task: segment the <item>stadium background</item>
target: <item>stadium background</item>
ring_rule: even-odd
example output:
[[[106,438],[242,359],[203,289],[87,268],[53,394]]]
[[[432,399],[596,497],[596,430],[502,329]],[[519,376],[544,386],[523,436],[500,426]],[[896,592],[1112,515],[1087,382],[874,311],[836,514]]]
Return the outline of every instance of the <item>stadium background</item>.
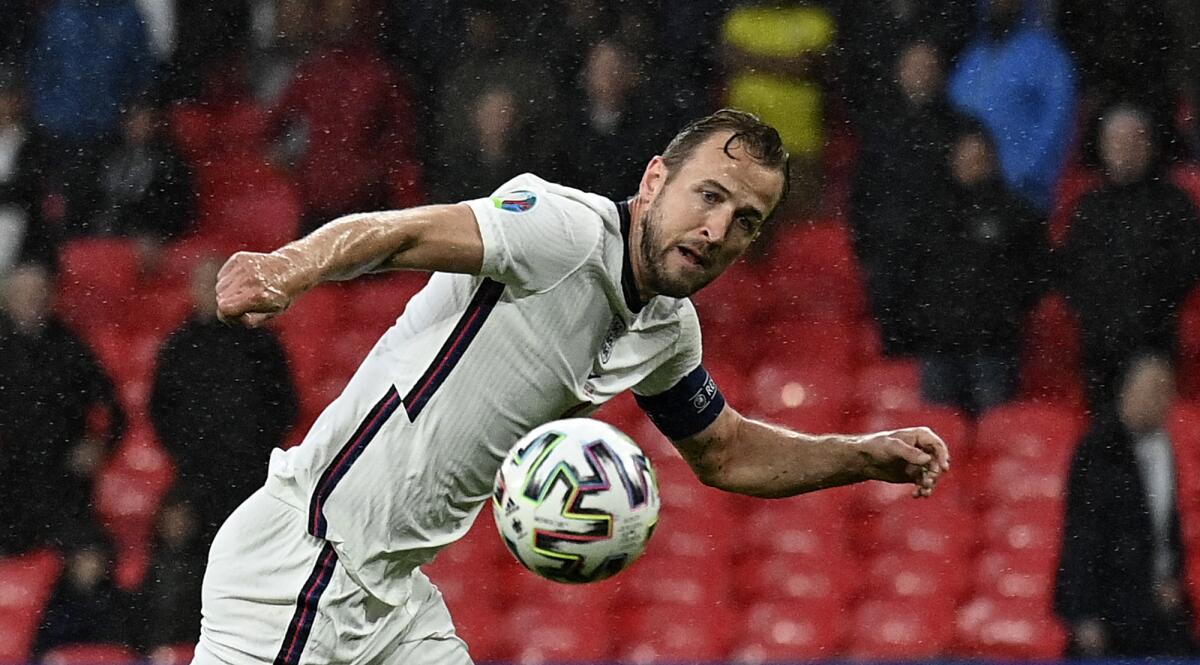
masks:
[[[1055,659],[1062,655],[1067,635],[1051,608],[1067,470],[1074,445],[1088,424],[1076,322],[1060,294],[1043,293],[1023,324],[1019,394],[981,417],[923,401],[915,359],[885,354],[853,247],[848,211],[859,143],[847,106],[843,63],[856,49],[887,54],[887,40],[971,38],[979,19],[932,10],[918,31],[843,36],[855,22],[886,27],[885,9],[850,1],[806,4],[779,29],[734,18],[739,3],[711,0],[640,2],[256,2],[172,3],[149,0],[140,4],[148,36],[146,84],[119,103],[159,109],[164,134],[188,163],[194,202],[179,231],[103,229],[62,213],[64,191],[43,191],[40,246],[24,250],[56,266],[57,313],[86,340],[116,385],[130,425],[94,482],[94,513],[116,547],[115,578],[121,588],[138,589],[153,555],[156,512],[173,481],[173,465],[147,416],[158,348],[191,311],[187,276],[198,261],[241,249],[268,250],[354,204],[404,206],[484,195],[508,176],[527,170],[616,196],[636,186],[629,178],[686,118],[738,101],[768,116],[783,117],[807,183],[761,247],[695,299],[705,327],[706,363],[733,404],[750,413],[808,431],[848,431],[928,423],[952,445],[957,467],[930,501],[912,502],[905,488],[871,484],[777,502],[743,499],[703,488],[628,398],[618,400],[599,413],[648,448],[659,468],[664,507],[661,524],[643,561],[614,580],[591,587],[555,587],[519,570],[500,545],[488,516],[429,567],[477,661],[642,662],[844,659]],[[274,323],[299,392],[299,415],[287,441],[294,444],[425,277],[399,274],[319,287]],[[0,662],[29,661],[42,611],[64,569],[62,552],[40,547],[0,559]],[[1187,300],[1178,327],[1181,396],[1169,426],[1196,458],[1179,458],[1180,502],[1193,571],[1200,561],[1200,298]],[[5,62],[32,98],[45,39],[67,50],[82,47],[46,27],[78,0],[4,1]],[[635,122],[598,144],[581,121],[591,66],[607,70],[622,87],[621,59],[593,62],[592,47],[603,39],[632,59]],[[729,46],[812,58],[793,89],[767,98],[737,87],[739,64],[728,56]],[[1084,150],[1088,105],[1083,99],[1047,217],[1057,243],[1076,200],[1100,181]],[[1195,130],[1185,42],[1169,61],[1173,134],[1180,149],[1169,176],[1200,200],[1200,170],[1185,150]],[[62,648],[46,662],[187,662],[188,645],[140,654],[126,646]],[[369,137],[351,127],[328,148],[336,165],[309,164],[287,148],[339,123],[378,122],[361,111],[371,105],[389,118]],[[303,132],[278,120],[287,106],[336,102],[336,114]],[[498,116],[507,142],[501,156],[480,167],[470,138]],[[354,168],[365,161],[367,199],[321,188]],[[340,75],[374,71],[384,90],[337,86]],[[1028,3],[1045,30],[1055,31],[1055,2]],[[331,47],[319,26],[327,20],[348,28]],[[307,65],[315,91],[288,84]],[[71,170],[63,161],[41,171]]]

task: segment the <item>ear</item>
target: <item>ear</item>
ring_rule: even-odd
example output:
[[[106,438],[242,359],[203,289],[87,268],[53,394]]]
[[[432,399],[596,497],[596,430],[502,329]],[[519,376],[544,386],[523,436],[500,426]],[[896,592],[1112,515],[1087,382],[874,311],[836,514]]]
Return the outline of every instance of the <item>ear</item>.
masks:
[[[647,204],[654,199],[665,184],[668,172],[668,168],[663,160],[662,156],[656,155],[649,162],[643,174],[639,187],[638,197]]]

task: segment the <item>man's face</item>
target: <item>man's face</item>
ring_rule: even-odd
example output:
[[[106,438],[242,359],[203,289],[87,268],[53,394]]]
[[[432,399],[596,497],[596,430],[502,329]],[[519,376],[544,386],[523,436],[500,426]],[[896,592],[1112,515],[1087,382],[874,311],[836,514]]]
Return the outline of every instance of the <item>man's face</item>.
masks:
[[[1150,165],[1153,151],[1147,124],[1136,114],[1124,113],[1113,116],[1104,122],[1101,132],[1101,156],[1111,179],[1118,183],[1136,182],[1145,174]]]
[[[48,274],[40,268],[27,266],[15,269],[6,280],[3,291],[3,307],[13,321],[23,328],[31,328],[39,326],[48,318],[52,300],[52,287]]]
[[[1145,361],[1130,369],[1128,373],[1119,395],[1119,414],[1122,421],[1131,432],[1139,434],[1153,431],[1161,427],[1164,422],[1174,396],[1174,377],[1170,367],[1164,363],[1155,361]]]
[[[735,140],[727,155],[723,149],[731,132],[720,132],[709,137],[671,173],[659,157],[652,160],[643,179],[641,195],[649,202],[639,222],[641,232],[634,255],[636,272],[641,290],[673,297],[690,296],[717,277],[746,250],[781,197],[784,184],[782,173],[757,163]]]
[[[922,104],[936,96],[941,88],[943,77],[940,56],[932,46],[919,42],[907,48],[902,54],[897,64],[897,79],[907,99],[914,104]]]

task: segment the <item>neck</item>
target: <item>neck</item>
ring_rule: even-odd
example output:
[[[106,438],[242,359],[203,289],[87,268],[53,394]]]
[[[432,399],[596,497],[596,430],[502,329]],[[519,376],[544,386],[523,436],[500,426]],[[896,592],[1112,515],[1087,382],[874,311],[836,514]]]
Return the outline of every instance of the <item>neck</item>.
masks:
[[[629,253],[630,263],[639,298],[643,302],[647,302],[657,294],[647,287],[641,253],[637,250],[641,247],[643,228],[642,222],[647,206],[640,195],[632,198],[629,204],[630,218],[630,228],[627,249]]]

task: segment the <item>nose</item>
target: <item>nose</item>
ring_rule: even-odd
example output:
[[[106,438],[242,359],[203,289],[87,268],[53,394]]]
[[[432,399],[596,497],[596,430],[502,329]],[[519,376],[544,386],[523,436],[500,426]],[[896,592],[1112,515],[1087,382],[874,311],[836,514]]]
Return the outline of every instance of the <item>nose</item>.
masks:
[[[701,235],[711,244],[719,244],[723,242],[733,221],[732,214],[726,214],[718,212],[709,217],[701,228]]]

